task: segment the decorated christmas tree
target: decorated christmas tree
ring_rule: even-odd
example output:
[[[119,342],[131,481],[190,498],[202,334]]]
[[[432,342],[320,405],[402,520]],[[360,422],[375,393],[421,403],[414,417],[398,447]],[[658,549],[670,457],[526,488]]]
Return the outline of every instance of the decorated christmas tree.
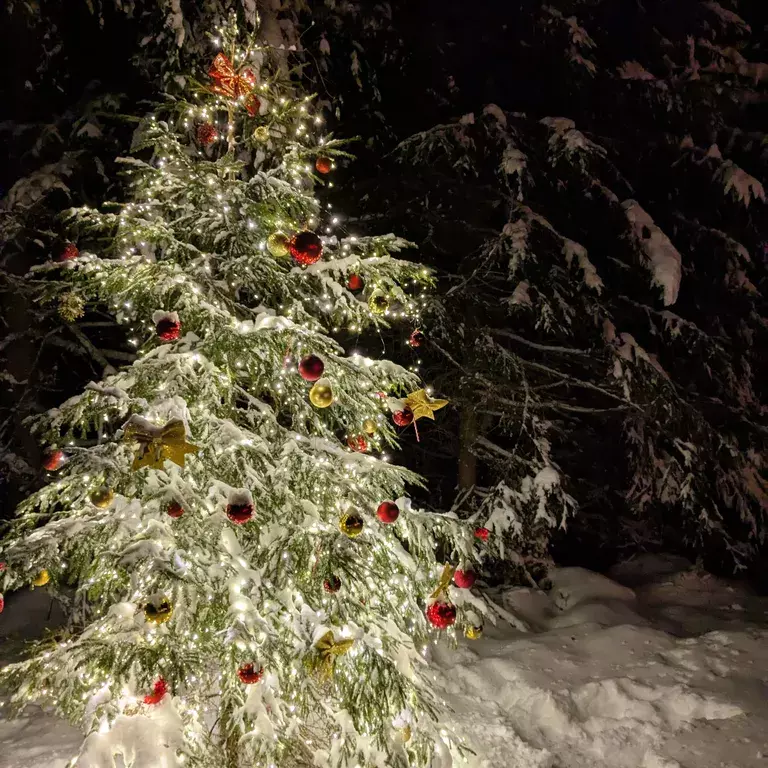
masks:
[[[439,723],[441,702],[430,686],[425,657],[437,631],[457,626],[471,639],[481,632],[487,604],[470,591],[483,538],[457,519],[416,510],[404,494],[420,478],[387,460],[400,431],[444,406],[413,373],[391,362],[349,353],[331,337],[402,323],[407,336],[417,324],[431,276],[419,265],[391,257],[408,243],[392,235],[365,238],[341,231],[338,219],[312,195],[316,183],[332,174],[341,143],[324,133],[322,117],[251,39],[241,42],[233,23],[213,37],[210,70],[191,82],[190,97],[165,103],[138,124],[131,158],[124,158],[130,199],[106,212],[80,207],[66,218],[69,246],[36,272],[43,301],[54,303],[74,321],[92,306],[111,307],[137,350],[138,360],[33,422],[32,429],[47,452],[50,483],[22,504],[2,546],[3,592],[34,586],[53,590],[68,602],[69,625],[1,674],[15,707],[38,701],[82,726],[87,736],[75,763],[79,768],[201,766],[399,766],[444,764],[461,746]]]

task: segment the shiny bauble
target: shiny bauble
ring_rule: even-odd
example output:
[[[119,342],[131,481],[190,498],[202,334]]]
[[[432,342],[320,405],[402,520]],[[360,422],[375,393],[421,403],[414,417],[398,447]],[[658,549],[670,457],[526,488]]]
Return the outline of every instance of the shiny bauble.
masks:
[[[365,452],[368,448],[368,443],[364,435],[355,435],[347,437],[347,444],[350,449],[356,452]]]
[[[241,682],[248,685],[257,683],[262,680],[264,672],[263,667],[255,665],[254,663],[247,663],[240,666],[237,671],[237,675]]]
[[[100,509],[104,509],[110,506],[116,496],[114,490],[103,485],[102,487],[94,491],[90,496],[90,500],[93,505]]]
[[[3,612],[4,608],[4,597],[0,592],[0,614]]]
[[[48,471],[56,471],[61,468],[66,461],[66,457],[63,451],[59,449],[55,449],[46,452],[43,457],[42,466]]]
[[[296,262],[303,265],[310,265],[316,263],[322,257],[323,249],[322,241],[318,235],[310,231],[304,231],[295,235],[289,242],[289,247],[291,255]]]
[[[171,501],[166,508],[166,512],[168,516],[174,519],[180,518],[184,513],[184,508],[179,502],[175,501]]]
[[[318,172],[325,175],[329,173],[332,169],[332,162],[329,158],[320,156],[316,160],[315,167]]]
[[[50,575],[47,569],[42,569],[35,578],[31,582],[34,587],[38,587],[45,586],[50,580]]]
[[[400,512],[399,508],[394,502],[388,501],[383,501],[377,508],[376,513],[378,518],[382,523],[389,524],[393,523],[398,519]]]
[[[489,529],[482,527],[477,527],[474,531],[474,537],[484,542],[487,542],[489,537],[490,533]]]
[[[476,580],[476,574],[471,570],[464,570],[456,569],[453,579],[456,586],[460,588],[467,589],[471,588],[474,584]]]
[[[347,283],[347,287],[349,290],[354,292],[359,291],[364,287],[364,281],[358,274],[353,274],[349,276]]]
[[[326,408],[333,404],[334,400],[334,394],[332,388],[328,379],[320,379],[311,387],[309,394],[309,399],[312,405],[317,408]]]
[[[427,608],[425,612],[426,617],[430,624],[439,629],[445,629],[453,625],[456,619],[456,607],[450,603],[441,601],[437,601],[430,604]]]
[[[315,382],[323,376],[324,370],[324,361],[317,355],[311,354],[303,357],[298,364],[298,369],[299,373],[304,380],[310,382]]]
[[[156,325],[156,333],[159,338],[165,341],[172,341],[179,338],[181,330],[181,323],[169,317],[167,317],[158,321]]]
[[[173,605],[166,597],[159,600],[147,603],[144,608],[144,614],[147,622],[158,625],[163,624],[170,620],[173,614]]]
[[[254,505],[251,503],[229,503],[226,508],[226,515],[230,521],[237,525],[243,525],[252,519],[254,512]]]
[[[284,258],[288,256],[290,252],[289,246],[290,238],[282,233],[276,232],[269,235],[266,242],[267,249],[271,255],[277,258]]]
[[[417,348],[421,346],[425,340],[425,335],[421,330],[417,329],[411,333],[408,343],[412,348]]]
[[[204,147],[210,146],[218,137],[218,133],[215,127],[209,123],[204,123],[199,125],[196,132],[197,140],[200,145]]]
[[[359,515],[352,513],[346,513],[341,518],[339,522],[339,527],[342,533],[351,538],[357,537],[362,533],[364,526],[364,521]]]
[[[342,583],[340,578],[336,575],[332,575],[323,581],[323,586],[324,590],[328,593],[334,593],[338,592],[341,587]]]
[[[255,128],[252,134],[252,139],[258,143],[266,143],[270,137],[270,133],[268,127],[263,125]]]
[[[413,422],[414,418],[413,412],[409,407],[393,413],[393,422],[400,427],[405,427],[409,425]]]
[[[60,317],[66,321],[71,323],[84,316],[85,312],[85,303],[82,297],[75,293],[71,292],[63,293],[59,298],[57,310]]]
[[[464,634],[467,639],[474,640],[479,639],[483,633],[483,626],[474,626],[468,625],[464,630]]]
[[[368,418],[364,420],[363,425],[363,429],[366,434],[370,436],[375,435],[378,431],[378,425],[376,420]]]
[[[78,258],[79,254],[79,250],[74,243],[67,243],[59,254],[58,261],[63,262],[70,261]]]
[[[370,310],[373,314],[380,315],[384,314],[389,309],[390,303],[389,297],[382,290],[376,289],[371,295],[368,301],[368,305]]]

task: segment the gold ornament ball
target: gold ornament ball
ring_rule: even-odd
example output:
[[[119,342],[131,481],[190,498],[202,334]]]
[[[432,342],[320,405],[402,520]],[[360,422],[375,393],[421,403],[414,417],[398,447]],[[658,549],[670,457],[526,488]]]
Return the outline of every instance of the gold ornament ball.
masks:
[[[42,569],[32,582],[32,586],[38,587],[45,586],[50,580],[50,575],[47,569]]]
[[[110,506],[115,497],[115,493],[113,489],[104,486],[91,493],[90,500],[93,505],[100,509],[104,509]]]
[[[483,633],[483,626],[476,626],[468,625],[464,631],[465,637],[471,640],[479,639]]]
[[[334,396],[332,388],[327,379],[321,379],[314,384],[309,393],[309,399],[313,406],[317,408],[328,408],[334,401]]]
[[[370,436],[376,434],[378,431],[378,426],[377,422],[373,419],[367,418],[363,423],[363,428],[364,432]]]
[[[173,606],[168,598],[165,598],[156,603],[147,603],[144,609],[145,617],[147,622],[154,624],[163,624],[170,620],[173,614]]]
[[[351,538],[356,537],[362,533],[364,526],[364,521],[359,515],[352,513],[346,513],[340,518],[339,527],[341,532]]]
[[[289,256],[289,244],[290,238],[284,234],[275,232],[268,236],[267,243],[267,248],[270,253],[277,258],[283,258]]]
[[[260,143],[264,143],[268,141],[270,137],[269,129],[265,126],[259,126],[254,129],[252,134],[253,140]]]
[[[380,315],[385,313],[389,309],[390,303],[389,297],[381,290],[377,289],[370,296],[368,303],[370,310],[375,314]]]
[[[412,736],[412,731],[410,725],[406,725],[399,729],[400,733],[403,743],[409,742]]]
[[[58,304],[58,312],[61,318],[68,322],[72,322],[84,316],[84,302],[81,296],[74,293],[69,292],[60,296]]]

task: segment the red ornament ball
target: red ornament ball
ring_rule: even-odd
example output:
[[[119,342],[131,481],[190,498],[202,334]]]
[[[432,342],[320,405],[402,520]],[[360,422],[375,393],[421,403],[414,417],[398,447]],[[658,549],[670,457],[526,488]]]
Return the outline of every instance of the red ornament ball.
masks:
[[[364,281],[358,274],[353,274],[349,276],[347,283],[347,288],[351,291],[360,291],[364,286]]]
[[[146,695],[143,700],[146,705],[156,705],[161,702],[168,690],[166,681],[162,677],[158,677],[153,685],[152,692]]]
[[[461,570],[457,569],[454,574],[454,582],[458,588],[468,589],[472,587],[476,580],[476,574],[471,570]]]
[[[59,261],[62,262],[70,261],[76,259],[79,255],[79,251],[77,247],[74,243],[67,243],[62,250],[59,255]]]
[[[0,563],[0,573],[4,572],[5,571],[7,567],[7,563],[3,561],[1,562]]]
[[[396,504],[390,501],[385,501],[379,505],[376,511],[377,516],[381,522],[388,524],[394,523],[399,518],[400,511]]]
[[[316,160],[315,167],[318,172],[325,175],[329,173],[332,169],[332,162],[329,158],[320,156]]]
[[[323,376],[324,370],[324,361],[317,355],[311,354],[303,357],[299,363],[298,368],[299,373],[303,379],[309,382],[315,382]]]
[[[175,519],[180,518],[184,513],[184,509],[180,503],[176,501],[172,501],[168,504],[166,512],[168,516]]]
[[[159,338],[165,341],[172,341],[179,338],[181,330],[181,323],[170,318],[163,318],[156,323],[156,332]]]
[[[487,528],[483,527],[477,527],[474,532],[475,538],[479,539],[485,542],[488,541],[489,536],[490,532]]]
[[[254,684],[259,682],[263,677],[263,667],[257,667],[252,663],[247,663],[240,666],[237,671],[237,674],[241,682],[245,684]]]
[[[4,597],[1,593],[0,595],[0,613],[2,613],[4,609]]]
[[[231,503],[227,505],[226,514],[230,521],[238,525],[244,524],[252,518],[254,513],[254,506],[250,503]]]
[[[425,340],[425,335],[421,330],[417,329],[411,333],[408,344],[413,348],[417,348],[421,346]]]
[[[414,418],[412,410],[409,407],[393,413],[393,420],[396,425],[400,427],[404,427],[408,426],[413,422]]]
[[[426,617],[430,624],[439,629],[445,629],[453,625],[456,619],[456,608],[453,604],[440,601],[430,603],[425,612]]]
[[[342,583],[339,577],[335,575],[332,575],[323,581],[323,587],[326,592],[330,593],[334,593],[338,592],[341,587]]]
[[[215,127],[209,123],[203,123],[197,127],[197,140],[199,144],[206,147],[212,144],[218,137],[218,133]]]
[[[322,257],[323,247],[320,237],[313,232],[309,231],[304,231],[295,235],[289,242],[289,250],[294,260],[303,265],[310,265],[316,263]]]
[[[54,449],[46,452],[43,457],[42,467],[48,471],[56,471],[62,467],[66,460],[64,452],[59,449]]]
[[[347,442],[348,447],[354,451],[359,452],[365,452],[368,448],[368,442],[364,435],[355,435],[348,437]]]

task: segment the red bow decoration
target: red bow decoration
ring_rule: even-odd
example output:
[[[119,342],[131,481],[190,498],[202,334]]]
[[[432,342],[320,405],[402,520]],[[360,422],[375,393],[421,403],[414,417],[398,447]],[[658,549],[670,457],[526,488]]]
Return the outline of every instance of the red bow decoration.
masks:
[[[256,83],[256,75],[252,69],[247,68],[238,74],[231,62],[225,54],[219,52],[214,59],[209,70],[210,77],[215,81],[212,87],[214,92],[232,100],[238,100],[244,96],[244,105],[250,116],[256,116],[260,107],[260,100],[251,92]]]

